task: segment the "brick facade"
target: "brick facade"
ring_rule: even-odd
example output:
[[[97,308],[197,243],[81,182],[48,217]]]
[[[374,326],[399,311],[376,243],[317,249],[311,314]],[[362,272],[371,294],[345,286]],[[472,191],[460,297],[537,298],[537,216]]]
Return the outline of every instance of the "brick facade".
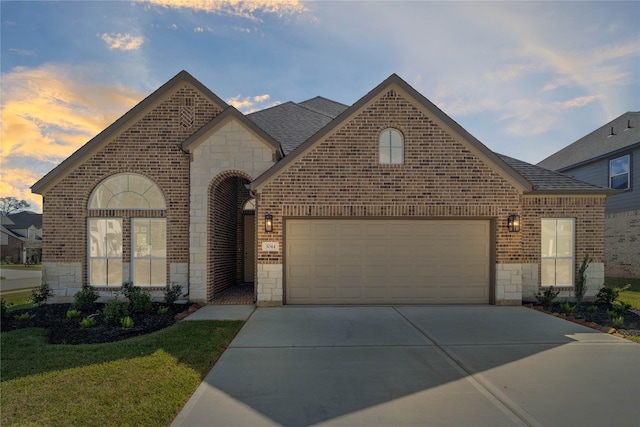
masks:
[[[209,302],[215,294],[244,280],[243,203],[256,196],[256,297],[259,305],[282,305],[284,292],[284,219],[293,218],[483,219],[491,223],[491,291],[496,304],[517,304],[538,290],[540,273],[540,223],[542,218],[576,218],[576,270],[585,252],[594,257],[589,273],[589,290],[601,287],[604,274],[604,196],[550,195],[528,194],[497,157],[488,155],[408,93],[394,87],[384,89],[353,109],[349,117],[291,155],[293,160],[277,165],[278,147],[250,121],[233,109],[224,110],[190,83],[182,83],[164,93],[153,106],[117,131],[109,140],[83,158],[43,194],[44,281],[52,285],[58,296],[70,297],[87,283],[87,218],[122,217],[124,281],[131,268],[131,218],[154,217],[167,219],[167,282],[182,284],[191,301]],[[153,181],[161,190],[168,206],[163,210],[87,210],[87,204],[94,188],[107,177],[120,172],[140,173]],[[378,142],[380,133],[387,128],[397,129],[404,137],[404,163],[391,165],[379,163]],[[521,216],[521,233],[507,231],[507,217],[513,213]],[[245,186],[274,170],[278,170],[251,193]],[[265,232],[264,214],[273,215],[273,232]],[[262,243],[277,243],[278,251],[262,251]]]
[[[128,265],[131,258],[130,250],[131,246],[130,219],[134,217],[161,217],[167,219],[167,275],[171,270],[171,264],[184,265],[188,263],[189,209],[189,157],[178,147],[185,139],[221,112],[218,107],[191,86],[183,84],[166,98],[94,153],[44,194],[43,207],[43,268],[62,269],[65,264],[74,265],[81,264],[82,284],[87,284],[87,219],[91,217],[112,217],[123,218],[123,262]],[[149,211],[106,210],[88,211],[87,206],[91,193],[98,184],[111,175],[122,172],[131,172],[144,175],[155,183],[163,193],[167,206],[166,210]],[[186,98],[197,113],[193,115],[193,121],[188,123],[181,120],[179,112],[184,109]],[[65,284],[60,283],[55,291],[58,296],[72,296],[71,291],[65,292]],[[184,273],[177,273],[185,267],[173,266],[178,278]],[[51,277],[45,270],[43,277]],[[72,288],[77,289],[77,282]]]
[[[625,212],[611,213],[606,215],[605,249],[606,267],[606,275],[613,277],[640,278],[640,210],[634,210]]]

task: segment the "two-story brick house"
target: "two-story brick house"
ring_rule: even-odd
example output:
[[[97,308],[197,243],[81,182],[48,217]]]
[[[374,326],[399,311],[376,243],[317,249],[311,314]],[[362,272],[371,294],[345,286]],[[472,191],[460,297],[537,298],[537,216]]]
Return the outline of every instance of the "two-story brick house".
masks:
[[[608,197],[605,205],[606,217],[605,248],[605,271],[607,276],[640,278],[640,174],[636,172],[640,170],[640,112],[627,112],[543,160],[538,165],[596,185],[618,190],[618,194]]]
[[[69,298],[84,285],[108,292],[128,280],[157,292],[170,283],[182,284],[190,300],[207,302],[236,283],[254,282],[257,305],[305,304],[472,303],[519,304],[544,286],[559,286],[570,296],[578,266],[587,252],[593,259],[588,271],[588,295],[594,295],[604,279],[604,205],[608,190],[492,152],[397,75],[392,75],[350,107],[320,97],[297,103],[290,102],[245,116],[185,72],[181,72],[33,185],[33,191],[43,195],[45,243],[43,280],[51,285],[59,297]]]

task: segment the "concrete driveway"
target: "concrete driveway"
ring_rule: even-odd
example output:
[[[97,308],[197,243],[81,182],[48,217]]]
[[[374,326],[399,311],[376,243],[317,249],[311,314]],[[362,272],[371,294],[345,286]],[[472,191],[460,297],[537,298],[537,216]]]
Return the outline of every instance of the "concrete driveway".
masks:
[[[400,426],[404,425],[427,426],[640,426],[640,345],[522,307],[466,306],[343,307],[288,307],[255,309],[245,325],[176,419],[172,426]]]

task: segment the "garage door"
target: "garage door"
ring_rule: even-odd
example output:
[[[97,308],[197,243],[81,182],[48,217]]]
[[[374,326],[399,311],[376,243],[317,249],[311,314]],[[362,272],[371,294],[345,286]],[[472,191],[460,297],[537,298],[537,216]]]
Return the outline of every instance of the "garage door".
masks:
[[[430,304],[489,303],[490,266],[490,220],[286,220],[285,251],[285,287],[287,304]]]

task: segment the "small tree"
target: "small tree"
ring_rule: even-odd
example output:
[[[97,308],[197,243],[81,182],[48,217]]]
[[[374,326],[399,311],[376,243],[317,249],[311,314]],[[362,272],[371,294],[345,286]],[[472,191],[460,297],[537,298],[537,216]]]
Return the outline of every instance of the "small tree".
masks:
[[[0,212],[7,216],[15,212],[27,209],[31,206],[27,201],[23,200],[19,200],[14,197],[2,197],[0,200]]]
[[[581,304],[587,289],[586,283],[587,279],[586,271],[589,265],[592,261],[586,252],[583,260],[579,269],[578,274],[574,288],[574,295],[578,304]]]

